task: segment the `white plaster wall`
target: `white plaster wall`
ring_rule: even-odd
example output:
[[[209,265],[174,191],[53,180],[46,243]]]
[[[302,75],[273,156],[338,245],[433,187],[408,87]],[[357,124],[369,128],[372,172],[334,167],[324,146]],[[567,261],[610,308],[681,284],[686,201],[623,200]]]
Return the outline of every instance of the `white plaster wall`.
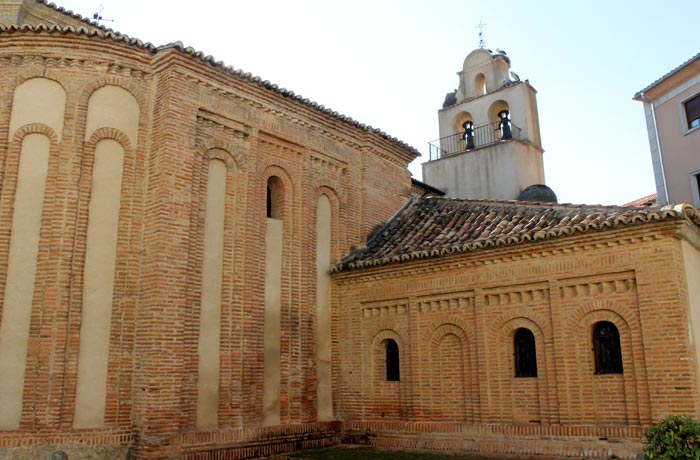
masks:
[[[42,134],[29,134],[23,140],[21,149],[8,261],[7,275],[0,332],[0,430],[15,430],[19,428],[21,417],[29,331],[36,275],[41,223],[50,148],[50,139]]]
[[[264,371],[263,394],[263,425],[276,425],[280,423],[280,350],[281,328],[281,282],[283,243],[283,220],[268,218],[266,232],[265,299],[264,332]]]
[[[529,185],[544,183],[542,153],[531,145],[512,140],[503,142],[487,147],[429,162],[423,164],[423,178],[425,182],[446,192],[447,196],[466,199],[492,199],[511,200],[516,199],[520,192]]]
[[[509,106],[511,122],[521,129],[521,138],[528,140],[540,148],[541,140],[539,130],[538,111],[534,89],[525,83],[521,83],[490,94],[443,109],[438,112],[440,139],[461,132],[455,130],[456,120],[464,112],[471,114],[475,127],[479,127],[498,121],[489,117],[489,108],[498,101],[505,101]]]
[[[493,70],[491,53],[484,49],[478,49],[471,52],[465,59],[462,70],[458,72],[459,80],[457,99],[460,102],[468,98],[472,98],[477,96],[477,91],[475,83],[475,77],[480,73],[484,75],[486,82],[486,92],[493,91],[493,81],[495,77]]]
[[[121,131],[126,135],[133,146],[137,144],[138,127],[140,111],[136,99],[126,90],[117,86],[107,85],[98,89],[91,95],[88,108],[86,127],[85,140],[89,139],[96,130],[103,127],[110,127]]]
[[[113,139],[103,139],[96,144],[88,216],[83,294],[74,420],[72,425],[76,428],[95,428],[104,426],[108,375],[109,348],[113,302],[114,280],[117,257],[118,228],[125,154],[125,147]],[[95,131],[101,128],[111,128],[120,131],[128,137],[132,148],[136,148],[139,117],[140,113],[136,99],[127,90],[114,86],[105,86],[94,91],[89,98],[86,125],[86,139],[90,138]]]
[[[317,417],[319,421],[333,420],[332,397],[331,350],[331,293],[330,286],[331,250],[331,205],[329,199],[322,194],[317,201],[316,241],[317,295],[317,360]]]
[[[116,264],[118,228],[124,159],[124,149],[117,141],[106,139],[96,143],[89,208],[80,337],[80,346],[74,420],[73,424],[74,428],[92,428],[104,426],[104,422],[109,354],[109,343],[112,312],[115,268]]]
[[[10,124],[9,139],[13,138],[16,131],[23,126],[32,123],[40,123],[52,128],[58,137],[58,142],[61,141],[64,119],[66,95],[61,85],[54,81],[44,78],[33,78],[18,86],[15,91],[13,99],[12,114]]]
[[[681,239],[681,245],[683,260],[686,286],[688,294],[689,306],[689,338],[690,344],[694,347],[696,363],[695,369],[700,369],[700,251],[687,241]],[[695,377],[700,379],[700,374]]]
[[[202,273],[200,328],[198,347],[199,366],[198,371],[197,428],[216,428],[218,424],[220,366],[220,339],[223,263],[226,186],[227,169],[223,161],[214,159],[209,161],[205,215],[204,242]]]

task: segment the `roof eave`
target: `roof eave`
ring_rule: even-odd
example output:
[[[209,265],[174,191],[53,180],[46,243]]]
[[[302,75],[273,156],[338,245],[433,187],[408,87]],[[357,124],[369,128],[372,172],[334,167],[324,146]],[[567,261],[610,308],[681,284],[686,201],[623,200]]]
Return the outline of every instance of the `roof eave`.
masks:
[[[644,101],[644,94],[646,93],[666,80],[680,72],[696,61],[700,61],[700,53],[699,53],[669,72],[664,75],[643,89],[639,91],[634,95],[633,100]]]
[[[336,119],[356,129],[360,129],[379,140],[386,142],[401,152],[402,160],[407,163],[422,155],[416,148],[381,130],[360,122],[350,117],[279,86],[269,81],[239,69],[235,69],[221,61],[217,61],[214,57],[178,42],[171,43],[157,47],[150,43],[104,28],[90,30],[82,27],[62,26],[40,24],[36,26],[24,25],[0,26],[0,33],[29,32],[42,32],[63,34],[69,33],[90,38],[108,39],[115,42],[121,42],[127,45],[151,52],[156,55],[174,50],[203,64],[208,65],[225,74],[248,81],[296,102],[329,117]]]

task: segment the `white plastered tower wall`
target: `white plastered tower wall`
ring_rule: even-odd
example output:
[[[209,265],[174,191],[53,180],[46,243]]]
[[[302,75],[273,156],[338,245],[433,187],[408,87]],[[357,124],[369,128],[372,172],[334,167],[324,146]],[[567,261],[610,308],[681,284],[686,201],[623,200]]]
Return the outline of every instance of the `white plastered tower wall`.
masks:
[[[453,104],[438,111],[440,139],[444,139],[455,136],[449,140],[451,148],[445,148],[446,141],[441,141],[438,156],[431,152],[431,160],[423,164],[423,181],[444,191],[449,196],[467,199],[516,199],[522,190],[533,184],[544,184],[544,172],[538,114],[535,89],[526,81],[511,78],[510,61],[504,52],[498,51],[494,53],[485,49],[478,49],[471,52],[464,61],[463,69],[458,73],[459,84]],[[494,142],[479,145],[479,134],[475,148],[466,150],[466,143],[462,138],[464,121],[472,121],[474,127]],[[498,113],[504,109],[508,109],[513,129],[513,139],[500,141],[500,134],[494,131],[498,129]]]

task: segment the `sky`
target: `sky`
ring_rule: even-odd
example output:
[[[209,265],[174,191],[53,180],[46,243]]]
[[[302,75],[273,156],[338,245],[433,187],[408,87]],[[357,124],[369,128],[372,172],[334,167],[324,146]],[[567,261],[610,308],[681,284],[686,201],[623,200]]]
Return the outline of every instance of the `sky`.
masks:
[[[563,0],[495,1],[477,0],[350,0],[245,0],[180,2],[121,0],[61,0],[57,4],[89,18],[102,7],[103,25],[158,46],[178,40],[237,69],[247,71],[394,136],[424,153],[409,167],[415,178],[422,179],[420,163],[427,160],[427,142],[438,138],[437,112],[447,93],[456,88],[465,56],[479,45],[478,24],[483,21],[486,48],[506,50],[514,71],[537,89],[546,181],[563,203],[620,204],[656,192],[642,103],[631,99],[634,94],[700,51],[697,35],[700,1]]]

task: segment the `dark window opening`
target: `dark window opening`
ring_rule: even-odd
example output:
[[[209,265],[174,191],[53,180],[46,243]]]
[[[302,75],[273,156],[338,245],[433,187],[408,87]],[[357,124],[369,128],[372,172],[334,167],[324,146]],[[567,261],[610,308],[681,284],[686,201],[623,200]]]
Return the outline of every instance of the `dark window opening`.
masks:
[[[604,321],[596,324],[593,330],[593,340],[595,364],[595,374],[623,374],[623,368],[619,332],[616,326],[610,322]]]
[[[686,114],[686,118],[688,125],[688,129],[696,128],[696,127],[700,126],[700,94],[684,103]]]
[[[400,366],[399,351],[397,343],[391,339],[387,339],[385,342],[386,366],[386,381],[400,381]]]
[[[272,194],[269,183],[267,186],[267,201],[266,205],[267,209],[266,214],[267,218],[271,218],[272,216]]]
[[[267,180],[266,205],[266,214],[268,218],[277,219],[282,220],[284,215],[284,208],[285,204],[283,184],[279,177],[273,176]]]
[[[534,335],[529,329],[521,328],[515,332],[514,337],[515,372],[515,377],[537,377],[537,365],[535,339]]]

